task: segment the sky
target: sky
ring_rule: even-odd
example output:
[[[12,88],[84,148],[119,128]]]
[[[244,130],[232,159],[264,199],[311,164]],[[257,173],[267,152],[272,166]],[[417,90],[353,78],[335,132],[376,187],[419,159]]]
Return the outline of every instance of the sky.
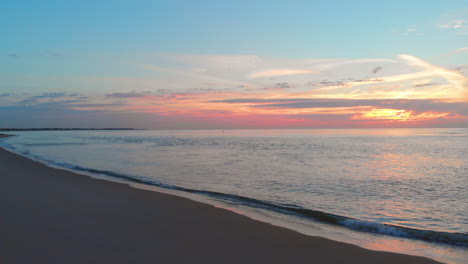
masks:
[[[314,128],[463,127],[468,127],[468,5],[466,1],[397,0],[391,1],[253,1],[160,1],[154,0],[110,1],[79,0],[57,1],[14,0],[3,3],[0,12],[0,128],[36,128],[43,127],[179,129]]]

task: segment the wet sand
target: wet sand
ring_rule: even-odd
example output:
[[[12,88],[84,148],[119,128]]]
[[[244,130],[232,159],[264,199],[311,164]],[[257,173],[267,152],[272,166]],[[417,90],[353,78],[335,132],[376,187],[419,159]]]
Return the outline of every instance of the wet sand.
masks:
[[[230,211],[176,196],[133,188],[124,184],[95,179],[63,170],[55,169],[0,149],[0,247],[0,260],[1,264],[20,263],[241,263],[439,263],[426,258],[364,249],[356,246],[319,237],[310,237],[293,231],[257,221]]]

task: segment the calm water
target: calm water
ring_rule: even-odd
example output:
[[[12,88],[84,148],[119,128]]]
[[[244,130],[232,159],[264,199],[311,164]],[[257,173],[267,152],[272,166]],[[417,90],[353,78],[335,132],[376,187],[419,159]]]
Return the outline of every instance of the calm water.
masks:
[[[17,136],[3,141],[17,152],[69,168],[105,173],[115,177],[129,177],[145,182],[182,191],[202,194],[249,207],[272,211],[350,229],[398,237],[404,237],[466,248],[468,240],[468,129],[383,129],[379,130],[257,130],[215,131],[73,131],[51,132],[17,132]]]

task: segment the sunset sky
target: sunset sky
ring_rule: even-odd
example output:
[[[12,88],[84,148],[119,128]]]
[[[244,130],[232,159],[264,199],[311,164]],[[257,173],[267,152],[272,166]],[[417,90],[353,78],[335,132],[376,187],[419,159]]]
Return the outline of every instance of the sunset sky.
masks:
[[[18,0],[3,2],[0,11],[0,127],[125,127],[157,129],[310,128],[449,127],[468,127],[468,6],[466,1],[399,1],[149,1],[27,1]]]

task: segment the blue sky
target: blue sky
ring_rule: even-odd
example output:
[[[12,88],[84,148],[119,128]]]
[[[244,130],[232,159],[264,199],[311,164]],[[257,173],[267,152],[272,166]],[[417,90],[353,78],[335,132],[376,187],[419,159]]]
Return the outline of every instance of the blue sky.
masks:
[[[468,6],[465,1],[218,1],[16,1],[4,2],[0,11],[0,30],[2,37],[0,44],[0,94],[15,94],[15,99],[0,99],[0,107],[19,107],[17,103],[44,93],[57,92],[79,93],[94,98],[93,104],[108,99],[105,94],[140,91],[156,94],[164,89],[173,89],[175,93],[192,93],[192,89],[206,83],[207,74],[200,78],[200,70],[210,74],[208,79],[218,81],[216,89],[231,93],[244,82],[262,89],[271,88],[277,83],[288,82],[298,87],[319,79],[335,81],[353,72],[355,79],[370,77],[363,73],[381,65],[373,65],[350,67],[339,72],[323,73],[320,78],[312,76],[309,81],[282,75],[285,79],[256,83],[245,77],[261,70],[290,68],[317,71],[320,59],[328,63],[333,60],[382,60],[399,60],[401,54],[407,54],[452,71],[467,64],[468,22]],[[224,62],[214,65],[206,60],[216,61],[224,56],[238,56],[227,60],[244,60],[245,71],[241,73],[216,72]],[[400,72],[393,68],[388,74],[401,74],[411,72],[405,65]],[[249,59],[242,56],[253,56],[260,64],[248,64]],[[313,63],[303,62],[315,58]],[[58,121],[57,126],[67,125]],[[361,67],[363,72],[354,72]],[[188,75],[184,71],[194,71]]]
[[[466,35],[452,34],[446,30],[441,30],[438,26],[466,17],[467,1],[256,1],[37,1],[18,1],[3,2],[0,27],[5,39],[0,46],[2,53],[34,54],[46,52],[63,52],[119,54],[145,53],[149,52],[203,54],[254,54],[259,56],[350,58],[375,57],[387,57],[399,52],[426,57],[460,48],[458,43],[466,39]],[[408,29],[417,29],[411,34],[406,34]]]

